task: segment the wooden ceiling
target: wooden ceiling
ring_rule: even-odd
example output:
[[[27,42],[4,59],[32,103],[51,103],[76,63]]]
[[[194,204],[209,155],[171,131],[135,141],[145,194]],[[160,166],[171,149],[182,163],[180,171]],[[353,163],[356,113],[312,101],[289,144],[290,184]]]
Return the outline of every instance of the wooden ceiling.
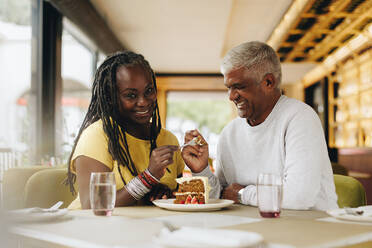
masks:
[[[372,23],[372,0],[309,0],[302,12],[282,39],[277,51],[280,56],[282,62],[321,62],[340,48],[353,38],[357,36],[368,24]]]
[[[143,0],[93,0],[89,1],[79,0],[48,0],[59,10],[89,36],[100,50],[107,54],[122,49],[129,49],[144,54],[157,73],[174,74],[218,74],[220,61],[227,50],[245,41],[254,40],[265,41],[276,49],[282,61],[283,75],[283,83],[291,83],[298,82],[304,75],[331,55],[337,55],[341,48],[347,44],[372,24],[372,0],[240,0],[202,1],[194,0],[184,1],[162,0],[151,1]],[[267,15],[268,10],[272,11]]]

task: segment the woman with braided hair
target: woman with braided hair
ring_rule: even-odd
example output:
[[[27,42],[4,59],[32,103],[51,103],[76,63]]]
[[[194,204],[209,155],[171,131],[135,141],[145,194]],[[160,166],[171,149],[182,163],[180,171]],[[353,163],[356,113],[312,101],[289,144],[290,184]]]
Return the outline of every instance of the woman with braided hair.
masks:
[[[96,72],[92,88],[92,98],[86,115],[78,134],[69,159],[68,180],[72,192],[76,192],[73,185],[77,180],[79,196],[70,206],[70,208],[90,208],[89,191],[90,173],[95,172],[106,172],[113,171],[115,175],[117,192],[115,206],[124,206],[144,203],[159,198],[169,197],[177,185],[175,178],[182,175],[184,167],[176,137],[168,131],[161,128],[157,98],[157,92],[155,76],[149,64],[142,55],[127,51],[123,51],[112,55],[106,58]]]

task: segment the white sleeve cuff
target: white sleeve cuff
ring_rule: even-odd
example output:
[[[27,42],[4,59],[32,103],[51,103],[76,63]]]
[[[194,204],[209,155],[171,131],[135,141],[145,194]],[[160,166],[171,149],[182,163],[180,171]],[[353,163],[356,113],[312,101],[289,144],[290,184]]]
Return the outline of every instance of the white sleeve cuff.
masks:
[[[222,188],[217,177],[212,173],[208,165],[204,170],[198,173],[192,173],[193,176],[203,176],[208,178],[208,183],[210,187],[209,196],[211,198],[217,199],[221,196],[220,195]]]
[[[210,169],[209,164],[204,170],[198,173],[196,173],[192,172],[192,175],[195,176],[204,176],[210,178],[212,175],[213,177],[213,174]]]
[[[256,185],[249,185],[244,188],[242,196],[242,204],[246,205],[257,206],[257,196]]]

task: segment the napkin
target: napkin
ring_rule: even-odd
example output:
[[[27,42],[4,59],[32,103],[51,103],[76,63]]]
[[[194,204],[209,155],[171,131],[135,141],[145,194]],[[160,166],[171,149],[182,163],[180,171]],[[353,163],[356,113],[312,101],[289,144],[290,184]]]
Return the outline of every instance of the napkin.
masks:
[[[22,209],[14,210],[12,212],[20,214],[24,214],[41,213],[53,213],[58,211],[60,209],[39,208],[41,207],[34,207],[32,208],[26,208]]]
[[[57,219],[67,214],[68,213],[68,209],[60,209],[52,210],[40,208],[26,208],[24,209],[20,209],[8,211],[11,220],[18,222],[32,222],[45,221],[49,221]]]
[[[231,230],[215,229],[203,228],[187,227],[183,227],[179,229],[174,231],[170,231],[166,228],[162,229],[160,235],[155,238],[155,242],[165,247],[171,247],[178,248],[185,247],[194,248],[201,247],[205,248],[210,247],[221,248],[225,248],[229,247],[234,248],[252,247],[257,245],[263,242],[263,238],[259,233]]]

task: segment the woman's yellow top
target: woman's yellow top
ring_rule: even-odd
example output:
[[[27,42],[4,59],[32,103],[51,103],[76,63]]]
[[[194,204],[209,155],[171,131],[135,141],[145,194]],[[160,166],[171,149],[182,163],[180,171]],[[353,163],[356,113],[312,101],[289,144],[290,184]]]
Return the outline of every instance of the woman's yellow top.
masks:
[[[70,164],[72,173],[76,173],[75,162],[76,158],[82,155],[92,158],[104,164],[115,174],[116,186],[116,190],[119,190],[124,187],[124,183],[121,178],[118,169],[118,163],[112,157],[108,150],[108,138],[103,129],[102,121],[98,120],[86,128],[81,135],[78,142]],[[150,150],[150,140],[145,140],[139,139],[126,133],[127,142],[131,158],[139,173],[143,172],[149,166]],[[165,174],[160,180],[161,183],[168,186],[171,189],[175,189],[177,185],[175,179],[179,175],[181,175],[184,169],[184,163],[179,150],[174,153],[173,160],[174,162],[168,166],[170,173],[167,170]],[[177,138],[170,132],[162,128],[156,140],[157,147],[168,145],[179,145]],[[125,182],[128,183],[133,177],[127,167],[121,166],[120,169]],[[69,207],[71,209],[81,209],[80,200],[78,196],[77,199],[73,201]]]

